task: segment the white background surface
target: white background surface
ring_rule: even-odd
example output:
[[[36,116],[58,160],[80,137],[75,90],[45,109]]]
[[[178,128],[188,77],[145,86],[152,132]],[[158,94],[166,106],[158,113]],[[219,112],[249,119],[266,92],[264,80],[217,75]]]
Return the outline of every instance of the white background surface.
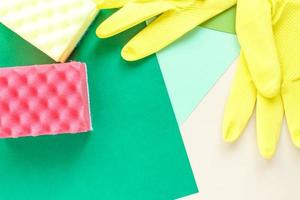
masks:
[[[293,146],[290,139],[285,122],[283,128],[277,152],[272,160],[265,160],[259,154],[256,142],[255,117],[252,118],[246,130],[237,143],[233,144],[228,144],[223,141],[221,131],[224,107],[230,89],[231,83],[235,70],[234,64],[220,80],[194,111],[187,121],[182,124],[181,131],[199,190],[198,194],[183,198],[186,200],[201,199],[210,200],[300,200],[300,151]]]

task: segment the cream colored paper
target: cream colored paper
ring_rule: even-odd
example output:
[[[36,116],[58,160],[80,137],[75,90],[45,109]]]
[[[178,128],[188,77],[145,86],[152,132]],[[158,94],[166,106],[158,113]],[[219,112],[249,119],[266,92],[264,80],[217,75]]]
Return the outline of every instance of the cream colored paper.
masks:
[[[230,89],[231,83],[235,70],[235,63],[219,81],[202,102],[198,106],[185,123],[181,127],[182,134],[194,174],[199,190],[198,194],[183,198],[186,200],[250,200],[265,200],[269,199],[276,200],[281,200],[286,199],[291,200],[295,200],[299,199],[300,161],[300,151],[293,146],[285,123],[283,126],[282,132],[277,152],[272,160],[266,160],[261,157],[258,151],[256,140],[255,119],[252,118],[246,130],[238,142],[234,144],[228,144],[223,141],[221,131],[224,106]]]

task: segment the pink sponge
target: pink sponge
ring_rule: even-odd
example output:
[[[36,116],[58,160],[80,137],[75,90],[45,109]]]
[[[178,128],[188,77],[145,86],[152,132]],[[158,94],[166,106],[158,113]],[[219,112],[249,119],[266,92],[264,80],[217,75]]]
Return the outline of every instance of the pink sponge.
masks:
[[[69,63],[22,67],[4,68],[0,68],[0,137],[4,138],[9,137],[35,136],[53,134],[86,132],[91,130],[91,126],[89,106],[87,80],[85,64],[74,62]]]

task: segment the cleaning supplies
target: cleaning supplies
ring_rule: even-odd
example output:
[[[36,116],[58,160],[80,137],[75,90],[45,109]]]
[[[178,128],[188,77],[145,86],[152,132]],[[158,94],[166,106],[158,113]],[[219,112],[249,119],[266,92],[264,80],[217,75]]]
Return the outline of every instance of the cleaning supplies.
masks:
[[[228,9],[236,3],[236,0],[186,0],[182,1],[178,0],[126,0],[119,1],[113,0],[97,0],[98,9],[115,8],[123,7],[102,23],[97,30],[97,37],[104,38],[110,37],[126,30],[140,23],[157,16],[159,16],[144,29],[128,42],[122,50],[122,56],[125,60],[134,61],[145,57],[157,52],[170,44],[200,24]]]
[[[276,50],[273,33],[273,25],[278,19],[285,4],[286,0],[238,0],[237,3],[236,28],[238,38],[246,60],[248,64],[248,68],[254,82],[254,83],[260,94],[267,97],[273,97],[279,93],[280,81],[281,80],[279,62]]]
[[[257,141],[261,155],[266,158],[271,158],[275,153],[279,137],[284,112],[285,113],[292,140],[295,146],[300,147],[300,97],[299,93],[300,89],[300,16],[300,0],[290,0],[288,1],[268,1],[269,8],[262,9],[272,15],[272,30],[274,41],[274,49],[268,48],[264,40],[257,40],[256,48],[253,46],[248,46],[246,51],[243,45],[236,74],[233,83],[232,89],[225,110],[223,128],[223,135],[225,140],[229,142],[233,142],[239,138],[254,110],[256,103],[256,113]],[[259,91],[253,77],[253,70],[250,69],[254,63],[259,63],[252,60],[261,57],[262,60],[267,61],[262,63],[269,64],[270,69],[265,72],[274,75],[273,80],[278,81],[276,75],[279,71],[281,76],[280,93],[272,97],[263,96]],[[261,16],[259,24],[266,19]],[[266,54],[269,59],[273,58],[274,60],[265,60]],[[258,47],[262,47],[258,52],[254,52]],[[274,87],[269,87],[271,95]],[[263,50],[270,50],[269,52],[265,52],[261,55]],[[258,19],[255,12],[253,19]],[[262,35],[266,34],[258,30]],[[267,54],[272,52],[272,56]],[[261,9],[255,8],[257,11]],[[279,70],[276,69],[279,65]]]
[[[73,133],[86,132],[91,130],[91,125],[89,105],[87,79],[86,72],[86,68],[85,64],[76,62],[70,62],[72,63],[58,64],[40,65],[20,67],[0,68],[0,138],[47,135],[50,134]]]
[[[71,53],[95,17],[98,12],[96,6],[92,0],[12,0],[1,0],[0,5],[0,22],[49,56],[54,60],[58,62],[64,62]]]

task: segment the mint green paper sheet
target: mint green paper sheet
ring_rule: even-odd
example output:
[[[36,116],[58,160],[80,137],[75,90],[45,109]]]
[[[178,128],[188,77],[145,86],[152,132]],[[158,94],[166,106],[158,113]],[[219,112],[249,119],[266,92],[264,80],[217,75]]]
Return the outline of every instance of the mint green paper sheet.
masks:
[[[72,55],[69,59],[87,63],[89,83],[93,131],[86,134],[33,137],[14,139],[0,139],[0,200],[130,200],[162,200],[178,198],[198,192],[177,124],[164,83],[157,60],[155,55],[141,61],[132,63],[126,62],[120,57],[120,52],[123,45],[144,26],[139,26],[125,33],[109,39],[99,40],[95,35],[95,31],[100,22],[107,18],[110,12],[103,11],[90,28]],[[30,65],[34,64],[53,63],[51,59],[0,24],[0,66]]]
[[[169,94],[177,120],[180,125],[186,120],[194,109],[200,102],[238,55],[239,51],[239,46],[235,35],[229,34],[199,27],[169,47],[163,50],[157,54],[158,59]]]

